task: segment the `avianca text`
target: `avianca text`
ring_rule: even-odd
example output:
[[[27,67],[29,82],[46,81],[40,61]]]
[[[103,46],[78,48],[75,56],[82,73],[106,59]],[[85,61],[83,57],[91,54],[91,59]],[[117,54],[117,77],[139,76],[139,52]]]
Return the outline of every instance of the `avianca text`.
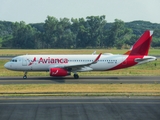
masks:
[[[57,63],[64,64],[68,63],[68,59],[66,58],[53,58],[47,57],[49,58],[41,58],[43,57],[39,58],[38,63],[41,64],[39,63],[48,64],[52,64]],[[32,62],[35,62],[36,61],[36,57],[35,57]]]

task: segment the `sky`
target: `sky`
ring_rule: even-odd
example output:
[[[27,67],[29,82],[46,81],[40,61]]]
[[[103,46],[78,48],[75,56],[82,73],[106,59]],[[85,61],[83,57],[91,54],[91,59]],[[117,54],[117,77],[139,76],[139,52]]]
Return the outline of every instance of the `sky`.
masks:
[[[85,18],[88,16],[98,16],[105,15],[106,17],[106,21],[109,22],[114,22],[115,19],[119,19],[125,22],[129,22],[137,20],[149,21],[153,23],[160,23],[160,0],[1,0],[0,5],[0,21],[5,21],[18,22],[23,21],[28,24],[29,23],[39,23],[44,22],[47,18],[47,16],[53,16],[57,18],[58,19],[63,18],[65,17],[70,19],[73,18]]]

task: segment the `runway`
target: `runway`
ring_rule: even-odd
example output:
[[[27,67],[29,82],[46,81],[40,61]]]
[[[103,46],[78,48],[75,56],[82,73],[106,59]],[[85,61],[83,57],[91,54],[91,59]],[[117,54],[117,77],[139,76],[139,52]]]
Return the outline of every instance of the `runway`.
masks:
[[[102,76],[98,76],[88,77],[80,76],[80,78],[79,79],[75,79],[71,76],[67,77],[29,77],[26,79],[21,78],[23,77],[0,77],[0,84],[151,84],[160,83],[160,76]]]
[[[160,120],[160,97],[130,97],[132,98],[124,97],[19,97],[21,98],[16,97],[12,98],[13,97],[0,97],[0,120],[49,120],[53,119],[54,120]]]

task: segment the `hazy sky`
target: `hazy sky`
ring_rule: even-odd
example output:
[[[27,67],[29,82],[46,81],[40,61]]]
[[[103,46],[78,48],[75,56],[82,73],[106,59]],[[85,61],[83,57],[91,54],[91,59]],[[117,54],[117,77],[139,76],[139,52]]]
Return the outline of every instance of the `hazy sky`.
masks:
[[[53,16],[59,19],[60,18],[65,18],[63,17],[72,18],[85,18],[88,16],[98,16],[105,15],[106,17],[107,22],[114,22],[115,18],[120,19],[126,22],[128,22],[136,20],[140,20],[149,21],[153,23],[160,23],[160,0],[0,0],[0,20],[5,21],[13,21],[11,22],[20,21],[24,21],[27,23],[35,23],[44,22],[46,19],[48,15]]]

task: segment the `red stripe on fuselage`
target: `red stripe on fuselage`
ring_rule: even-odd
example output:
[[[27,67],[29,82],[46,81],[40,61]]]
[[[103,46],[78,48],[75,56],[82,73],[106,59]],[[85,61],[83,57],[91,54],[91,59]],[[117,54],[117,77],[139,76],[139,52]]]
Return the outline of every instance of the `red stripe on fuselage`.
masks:
[[[107,70],[113,70],[125,68],[133,66],[137,64],[137,62],[135,62],[136,57],[137,58],[141,58],[141,59],[145,56],[133,56],[135,55],[131,56],[129,55],[123,62],[116,66],[110,69]]]

